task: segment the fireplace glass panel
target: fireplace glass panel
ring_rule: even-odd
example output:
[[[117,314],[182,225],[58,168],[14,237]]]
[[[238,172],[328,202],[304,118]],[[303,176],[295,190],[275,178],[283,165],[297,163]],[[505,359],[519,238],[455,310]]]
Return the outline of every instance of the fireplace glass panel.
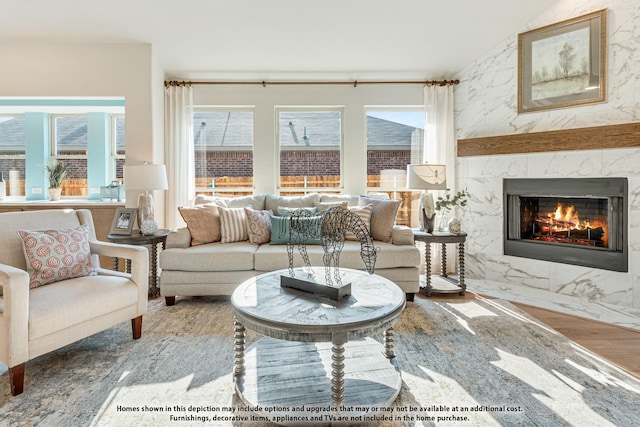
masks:
[[[520,196],[520,238],[549,243],[584,246],[608,249],[609,245],[608,227],[609,223],[609,198],[569,198],[547,197],[524,197]]]

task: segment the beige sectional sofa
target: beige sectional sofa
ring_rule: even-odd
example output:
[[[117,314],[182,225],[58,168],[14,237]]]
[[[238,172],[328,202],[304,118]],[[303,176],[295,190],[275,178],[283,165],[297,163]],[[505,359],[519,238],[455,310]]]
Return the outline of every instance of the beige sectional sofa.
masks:
[[[408,300],[412,300],[415,292],[419,292],[419,276],[420,254],[414,243],[413,234],[410,228],[394,224],[399,202],[378,197],[319,194],[286,197],[270,195],[259,195],[231,198],[198,196],[195,205],[179,209],[188,226],[171,231],[167,239],[166,247],[160,254],[160,288],[167,305],[174,305],[177,296],[205,296],[230,295],[240,283],[261,273],[288,268],[287,244],[278,239],[276,227],[281,219],[282,210],[304,208],[320,211],[338,205],[348,208],[359,215],[368,226],[378,252],[374,273],[394,281],[406,294]],[[340,267],[366,270],[360,255],[361,248],[360,241],[351,236],[345,242],[340,259]],[[316,244],[307,244],[307,250],[311,264],[319,274],[323,274],[323,246]],[[230,213],[249,216],[244,219],[248,236],[229,236],[236,232],[229,217]],[[264,224],[257,226],[251,222],[258,215],[266,216],[271,236],[262,236]],[[297,244],[294,248],[294,266],[299,267],[304,265]]]

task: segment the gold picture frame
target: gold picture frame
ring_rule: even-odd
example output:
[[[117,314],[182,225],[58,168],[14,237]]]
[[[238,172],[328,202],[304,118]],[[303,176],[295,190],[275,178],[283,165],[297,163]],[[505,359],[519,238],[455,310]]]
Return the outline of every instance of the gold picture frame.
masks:
[[[518,113],[564,108],[606,101],[607,47],[607,8],[592,13],[529,31],[518,35]]]
[[[110,234],[121,235],[131,235],[133,228],[137,215],[137,208],[117,208],[112,223],[111,227]]]

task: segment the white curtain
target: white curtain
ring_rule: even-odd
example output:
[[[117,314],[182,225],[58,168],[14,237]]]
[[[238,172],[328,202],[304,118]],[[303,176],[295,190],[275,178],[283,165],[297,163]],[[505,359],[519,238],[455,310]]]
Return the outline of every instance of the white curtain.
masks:
[[[456,191],[456,168],[454,114],[454,102],[453,85],[440,86],[436,85],[429,85],[424,87],[424,96],[426,119],[424,156],[424,163],[446,164],[446,176],[447,188]],[[457,245],[447,245],[447,272],[454,272],[456,267],[457,251]],[[441,244],[433,244],[432,249],[432,264],[439,274],[441,255]],[[438,195],[436,191],[435,198]]]
[[[171,229],[185,225],[177,209],[180,206],[189,205],[195,197],[195,175],[193,129],[193,94],[191,86],[167,86],[165,90],[165,160],[169,188],[166,194],[165,215],[167,228]]]

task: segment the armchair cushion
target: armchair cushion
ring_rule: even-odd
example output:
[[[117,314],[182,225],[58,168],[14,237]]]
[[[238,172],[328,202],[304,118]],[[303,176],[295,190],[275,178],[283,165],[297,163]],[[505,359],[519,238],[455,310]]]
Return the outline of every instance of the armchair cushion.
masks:
[[[78,227],[43,230],[17,230],[18,234],[22,240],[28,272],[30,277],[30,288],[34,288],[58,281],[96,274],[92,267],[89,243],[89,227],[86,223]]]

